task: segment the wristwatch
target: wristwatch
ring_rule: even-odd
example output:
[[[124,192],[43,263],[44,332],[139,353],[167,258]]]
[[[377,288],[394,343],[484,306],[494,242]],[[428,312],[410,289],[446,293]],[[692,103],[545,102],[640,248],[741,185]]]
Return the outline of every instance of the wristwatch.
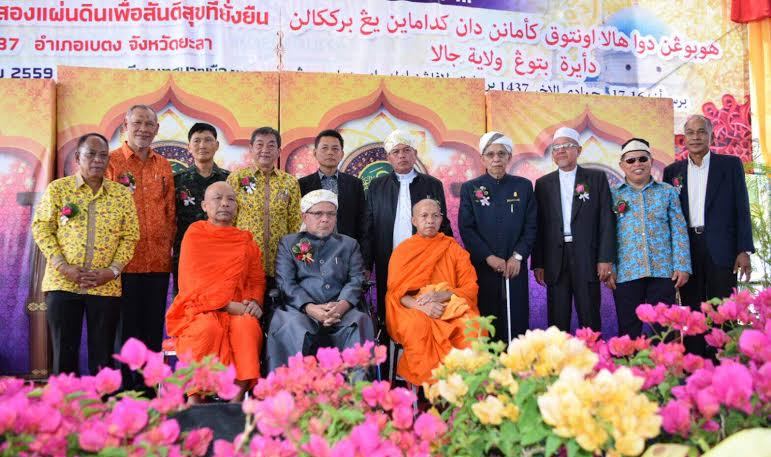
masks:
[[[513,258],[516,260],[521,262],[523,260],[523,256],[520,254],[516,252],[513,253]]]
[[[115,279],[116,279],[120,276],[121,272],[118,268],[114,266],[110,266],[109,269],[113,272],[114,278]]]

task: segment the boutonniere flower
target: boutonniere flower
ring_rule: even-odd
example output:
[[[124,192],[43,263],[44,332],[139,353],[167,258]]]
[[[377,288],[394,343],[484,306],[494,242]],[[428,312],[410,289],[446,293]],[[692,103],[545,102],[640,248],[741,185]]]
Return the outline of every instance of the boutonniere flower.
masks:
[[[179,199],[183,202],[184,206],[196,205],[195,204],[195,197],[193,197],[190,193],[188,189],[183,188],[179,191],[178,196],[179,194]]]
[[[672,181],[672,183],[673,187],[677,190],[678,194],[681,192],[683,185],[683,179],[682,175],[677,175],[679,176],[674,177]]]
[[[129,189],[133,194],[136,188],[135,179],[133,174],[129,171],[121,173],[118,177],[117,182],[123,185]]]
[[[474,192],[474,196],[479,203],[483,206],[490,206],[490,193],[485,186],[480,186],[479,188],[475,188]]]
[[[614,213],[620,216],[622,216],[628,211],[629,207],[629,203],[623,199],[619,199],[613,208]]]
[[[292,252],[296,260],[304,262],[308,265],[314,261],[312,253],[312,245],[310,241],[306,238],[301,238],[299,242],[292,247]]]
[[[589,192],[589,186],[584,183],[580,183],[576,185],[574,195],[580,199],[580,200],[585,201],[589,200],[590,197]]]
[[[59,221],[60,225],[64,225],[72,218],[79,214],[79,208],[76,204],[72,203],[68,203],[63,206],[60,212],[60,216]]]
[[[249,194],[253,194],[256,189],[256,179],[252,176],[247,176],[240,179],[240,185],[243,190]]]

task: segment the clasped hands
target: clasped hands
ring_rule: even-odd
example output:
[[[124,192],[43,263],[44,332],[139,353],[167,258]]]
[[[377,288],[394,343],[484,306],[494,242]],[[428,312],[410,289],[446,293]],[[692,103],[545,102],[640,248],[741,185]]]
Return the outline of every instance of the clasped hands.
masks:
[[[440,318],[443,314],[448,302],[452,296],[452,292],[448,291],[433,291],[415,297],[414,302],[414,307],[432,318]]]
[[[79,266],[65,263],[58,267],[58,271],[70,281],[77,284],[81,289],[87,289],[100,286],[116,278],[112,270],[108,268],[102,268],[94,270],[89,270]]]
[[[329,327],[338,324],[341,320],[343,315],[351,308],[351,304],[345,300],[341,300],[322,304],[318,304],[310,303],[305,306],[305,312],[306,314],[320,323],[325,327]]]
[[[250,315],[258,319],[263,315],[262,306],[254,300],[245,299],[240,302],[232,301],[228,303],[225,308],[225,311],[232,315]]]
[[[491,255],[486,258],[487,265],[495,271],[501,274],[505,278],[507,279],[515,277],[520,273],[521,261],[515,259],[512,255],[507,261],[497,256]]]

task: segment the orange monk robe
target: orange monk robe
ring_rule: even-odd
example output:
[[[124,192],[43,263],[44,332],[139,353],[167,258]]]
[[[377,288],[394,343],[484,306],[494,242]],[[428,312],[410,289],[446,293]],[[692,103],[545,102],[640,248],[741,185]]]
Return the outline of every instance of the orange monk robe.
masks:
[[[206,221],[199,221],[190,225],[182,241],[179,268],[179,293],[166,314],[167,333],[174,339],[177,353],[183,361],[191,358],[197,360],[211,354],[216,355],[225,365],[234,364],[237,380],[251,380],[259,378],[260,371],[259,358],[263,338],[259,321],[251,315],[234,316],[222,310],[230,301],[254,300],[262,304],[265,290],[265,278],[260,249],[249,232],[233,227],[221,227]]]
[[[469,347],[470,343],[465,334],[466,320],[479,316],[476,300],[478,291],[477,278],[468,253],[452,238],[440,233],[430,239],[415,235],[401,243],[393,252],[389,265],[386,299],[386,323],[388,332],[392,339],[403,346],[404,351],[396,372],[412,384],[418,385],[430,380],[432,371],[453,347],[462,348]],[[401,298],[408,294],[415,296],[423,287],[434,284],[436,289],[453,291],[454,296],[441,319],[435,319],[416,309],[408,308],[401,303]]]

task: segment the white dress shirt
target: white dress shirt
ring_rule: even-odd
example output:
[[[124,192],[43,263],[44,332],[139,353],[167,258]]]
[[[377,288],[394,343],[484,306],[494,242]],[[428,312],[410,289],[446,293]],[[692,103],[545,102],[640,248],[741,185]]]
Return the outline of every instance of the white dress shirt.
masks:
[[[572,171],[566,172],[560,169],[558,170],[560,186],[561,201],[563,225],[563,235],[567,236],[572,235],[571,229],[572,207],[574,197],[575,185],[575,181],[577,170],[577,166]]]
[[[690,227],[699,227],[705,225],[705,201],[708,177],[710,158],[711,152],[708,152],[703,158],[701,166],[695,165],[692,160],[688,157],[687,176],[689,215],[689,223]]]
[[[413,169],[409,173],[405,174],[396,173],[400,186],[398,199],[393,230],[393,250],[403,241],[412,236],[412,221],[411,223],[412,211],[411,198],[409,188],[410,184],[417,175]]]

